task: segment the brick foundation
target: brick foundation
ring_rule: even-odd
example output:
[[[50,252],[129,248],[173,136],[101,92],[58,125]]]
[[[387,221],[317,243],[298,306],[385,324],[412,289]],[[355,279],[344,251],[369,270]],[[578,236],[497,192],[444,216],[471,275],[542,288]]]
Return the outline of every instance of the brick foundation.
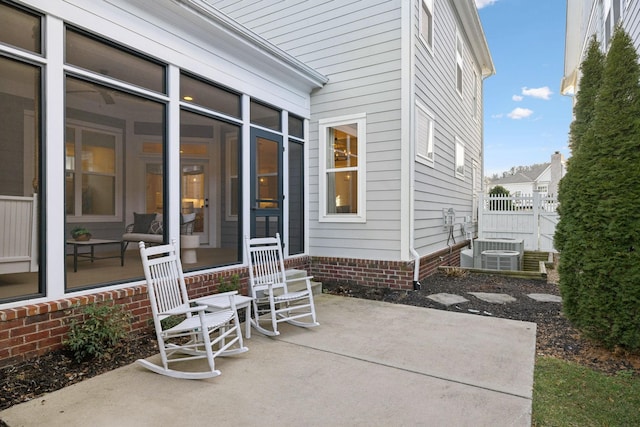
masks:
[[[326,257],[312,257],[309,271],[316,281],[331,284],[352,284],[384,288],[413,290],[413,283],[414,261],[384,261],[348,258]],[[449,250],[448,248],[425,256],[420,259],[419,281],[436,272],[439,266],[460,266],[460,251],[468,247],[468,240],[455,245]]]
[[[74,316],[78,316],[73,308],[78,305],[83,306],[94,303],[122,304],[132,314],[131,333],[149,332],[150,328],[151,309],[149,303],[146,285],[140,285],[116,290],[100,291],[86,296],[65,298],[59,300],[0,310],[0,367],[12,365],[60,348],[69,328],[68,323]],[[413,262],[380,261],[344,258],[300,257],[284,261],[287,269],[302,269],[308,271],[318,281],[325,283],[357,284],[376,287],[386,287],[394,289],[413,289]],[[240,292],[247,295],[248,272],[246,268],[237,268],[218,273],[208,273],[185,278],[190,297],[195,298],[216,293],[221,281],[229,282],[234,274],[240,275]],[[467,246],[466,242],[455,245],[451,251],[447,249],[421,258],[419,276],[421,280],[434,273],[440,265],[459,265],[460,251]]]

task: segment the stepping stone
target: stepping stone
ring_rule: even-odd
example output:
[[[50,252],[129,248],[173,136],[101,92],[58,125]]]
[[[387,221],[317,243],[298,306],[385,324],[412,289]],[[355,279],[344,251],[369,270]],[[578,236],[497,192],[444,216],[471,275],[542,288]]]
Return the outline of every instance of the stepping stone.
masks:
[[[537,294],[533,293],[535,294],[528,294],[527,296],[536,301],[541,302],[552,302],[561,303],[563,299],[559,296],[554,295],[550,294]]]
[[[469,300],[461,296],[455,294],[443,293],[439,293],[437,294],[433,294],[426,297],[430,299],[443,305],[448,306],[456,304],[468,302]]]
[[[500,304],[504,304],[517,301],[515,298],[507,294],[492,293],[474,292],[468,293],[485,302]]]

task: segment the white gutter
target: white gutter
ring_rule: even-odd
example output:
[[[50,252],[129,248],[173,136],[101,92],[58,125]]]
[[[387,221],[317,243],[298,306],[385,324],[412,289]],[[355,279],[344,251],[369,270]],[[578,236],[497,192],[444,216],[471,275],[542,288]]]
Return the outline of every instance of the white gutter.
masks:
[[[409,255],[414,259],[413,289],[417,290],[422,287],[419,281],[420,263],[420,256],[415,247],[415,143],[415,126],[408,124],[413,124],[415,119],[416,98],[415,91],[415,53],[416,27],[413,21],[413,13],[414,2],[408,2],[402,1],[403,28],[409,28],[409,31],[403,31],[402,38],[403,47],[402,52],[402,63],[409,65],[403,68],[403,91],[404,107],[403,121],[409,125],[403,127],[407,128],[406,133],[402,135],[403,141],[407,141],[406,148],[403,152],[407,153],[402,159],[403,163],[409,166],[407,174],[408,186],[406,207],[408,211],[408,239]]]

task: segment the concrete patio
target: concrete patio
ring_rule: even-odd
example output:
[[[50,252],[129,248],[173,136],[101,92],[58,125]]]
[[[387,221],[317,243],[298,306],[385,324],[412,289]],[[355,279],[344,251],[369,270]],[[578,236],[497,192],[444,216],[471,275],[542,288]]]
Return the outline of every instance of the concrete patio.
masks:
[[[279,338],[268,338],[254,332],[247,342],[248,353],[215,361],[223,375],[209,380],[178,380],[154,374],[135,364],[104,374],[0,412],[0,418],[11,427],[44,425],[51,426],[167,426],[186,425],[371,426],[375,425],[484,426],[530,426],[535,348],[536,324],[335,296],[325,294],[316,297],[320,328],[303,329],[285,325]]]

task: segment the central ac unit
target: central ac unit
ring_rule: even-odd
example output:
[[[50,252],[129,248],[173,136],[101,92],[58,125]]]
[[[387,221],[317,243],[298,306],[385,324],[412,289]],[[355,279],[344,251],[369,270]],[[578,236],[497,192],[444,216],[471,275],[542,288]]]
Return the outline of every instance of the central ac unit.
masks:
[[[524,240],[520,239],[496,238],[479,238],[473,241],[473,252],[474,250],[473,258],[474,268],[482,268],[482,258],[481,254],[485,251],[494,251],[498,250],[503,251],[515,251],[519,253],[518,261],[519,263],[515,270],[523,270],[524,248]]]

